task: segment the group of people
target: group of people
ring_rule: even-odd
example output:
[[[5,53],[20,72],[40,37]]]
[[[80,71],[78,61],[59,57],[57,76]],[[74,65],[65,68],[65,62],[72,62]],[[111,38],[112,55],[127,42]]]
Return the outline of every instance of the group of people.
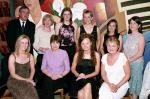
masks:
[[[32,3],[31,5],[32,0],[25,0],[25,6],[21,6],[19,10],[19,18],[12,20],[8,23],[7,34],[6,34],[8,46],[10,49],[11,55],[9,56],[8,65],[10,76],[7,83],[7,87],[12,94],[15,99],[54,99],[54,93],[56,89],[62,88],[66,89],[71,87],[71,91],[77,94],[78,99],[96,99],[99,92],[99,99],[120,99],[125,96],[129,88],[132,99],[137,99],[140,94],[141,89],[142,85],[143,57],[144,48],[145,44],[144,37],[142,33],[142,24],[139,17],[135,16],[129,20],[129,31],[127,35],[127,39],[123,43],[122,35],[119,34],[118,29],[118,22],[114,19],[110,20],[107,25],[107,30],[106,34],[101,34],[99,29],[93,21],[93,16],[92,12],[86,9],[83,13],[83,24],[79,28],[72,20],[72,14],[70,8],[63,8],[60,18],[60,23],[52,14],[44,14],[40,20],[42,24],[37,26],[37,19],[29,21],[29,15],[33,16],[33,12],[31,14],[31,10],[33,10]],[[96,89],[96,77],[100,72],[103,82],[101,86],[97,92]],[[38,55],[35,61],[33,54],[33,49]],[[30,22],[32,21],[36,23]]]

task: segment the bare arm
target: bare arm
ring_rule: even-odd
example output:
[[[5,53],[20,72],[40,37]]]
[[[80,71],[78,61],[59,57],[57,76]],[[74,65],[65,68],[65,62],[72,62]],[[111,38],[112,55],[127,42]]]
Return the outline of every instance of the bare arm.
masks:
[[[97,52],[99,50],[100,46],[100,32],[98,27],[97,29],[97,39],[96,44]]]
[[[121,52],[122,51],[123,41],[122,35],[119,35],[119,39],[120,45],[118,51]]]
[[[11,76],[16,79],[19,80],[23,80],[28,81],[27,78],[24,78],[20,76],[17,74],[16,75],[15,68],[15,59],[14,55],[11,54],[8,61],[8,68]]]
[[[101,39],[100,46],[100,52],[103,56],[105,54],[104,51],[103,45],[104,41],[104,36],[103,32],[100,36],[100,41]]]
[[[144,49],[145,45],[145,41],[144,36],[142,36],[139,41],[138,44],[138,50],[136,54],[134,56],[130,57],[129,56],[129,60],[130,62],[134,61],[143,56]]]
[[[55,32],[58,36],[59,33],[59,30],[62,24],[63,23],[57,23],[55,27]]]
[[[74,37],[76,45],[77,45],[78,41],[77,40],[77,24],[73,23],[73,26],[75,30],[74,31]]]
[[[105,69],[105,66],[102,62],[101,67],[101,74],[102,78],[104,81],[105,82],[108,84],[110,83],[107,77]]]
[[[29,79],[32,80],[35,73],[35,63],[33,55],[30,55],[30,61],[31,73]]]
[[[76,45],[78,49],[78,42],[80,35],[80,27],[77,28],[76,38],[76,42],[77,40]]]
[[[91,78],[96,76],[96,74],[97,76],[100,70],[100,58],[99,53],[96,52],[95,55],[96,53],[96,62],[97,62],[95,66],[95,71],[92,73],[85,75],[85,78]]]
[[[76,70],[77,60],[78,53],[76,53],[74,57],[71,69],[72,73],[77,77],[79,76],[79,74]]]
[[[130,76],[130,69],[129,62],[127,61],[123,68],[124,68],[125,75],[123,79],[117,84],[118,89],[119,88],[129,80]]]

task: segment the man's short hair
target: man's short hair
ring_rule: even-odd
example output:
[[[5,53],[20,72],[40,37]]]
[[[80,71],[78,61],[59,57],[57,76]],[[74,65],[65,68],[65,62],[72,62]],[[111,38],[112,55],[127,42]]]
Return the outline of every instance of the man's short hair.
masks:
[[[28,9],[28,10],[30,9],[26,6],[24,5],[20,7],[19,11],[20,13],[22,9]]]

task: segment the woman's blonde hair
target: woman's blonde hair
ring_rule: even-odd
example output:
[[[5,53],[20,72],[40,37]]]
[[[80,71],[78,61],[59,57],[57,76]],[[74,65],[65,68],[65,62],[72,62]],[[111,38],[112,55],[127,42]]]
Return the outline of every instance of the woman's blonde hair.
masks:
[[[30,50],[30,47],[31,45],[29,37],[26,35],[21,35],[17,38],[15,46],[15,51],[16,55],[20,55],[19,54],[20,43],[22,39],[27,39],[28,41],[28,48],[26,50],[26,54],[29,54]]]
[[[51,22],[51,26],[52,25],[54,24],[54,20],[52,16],[53,15],[48,14],[44,15],[44,16],[42,20],[42,24],[44,25],[44,21],[49,18]]]

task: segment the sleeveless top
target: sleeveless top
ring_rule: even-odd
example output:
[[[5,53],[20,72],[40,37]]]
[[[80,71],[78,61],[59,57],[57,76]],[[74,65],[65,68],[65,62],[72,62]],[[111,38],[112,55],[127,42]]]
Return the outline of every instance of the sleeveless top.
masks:
[[[93,64],[91,59],[83,59],[79,62],[81,63],[78,63],[76,69],[77,67],[77,72],[80,73],[89,74],[95,71],[95,67],[94,64]]]
[[[140,37],[144,35],[142,34],[138,33],[140,34],[135,35],[129,34],[127,35],[127,39],[123,46],[125,55],[128,57],[130,57],[134,55],[138,52],[138,44],[140,41]],[[133,62],[139,62],[143,61],[143,56],[139,57],[136,61]]]
[[[119,34],[110,35],[106,34],[104,36],[104,41],[103,45],[104,53],[108,53],[107,49],[106,42],[108,38],[117,38],[119,41]]]
[[[91,34],[93,36],[94,42],[93,40],[94,44],[95,50],[96,48],[97,35],[97,26],[94,26],[92,31]],[[80,35],[82,35],[88,32],[85,31],[85,30],[83,25],[81,25],[80,28]]]
[[[71,46],[75,44],[74,33],[75,29],[74,28],[71,24],[69,25],[62,24],[62,25],[59,30],[59,34],[62,40],[61,45],[62,46]]]
[[[20,63],[16,62],[16,56],[13,54],[15,58],[15,64],[14,62],[15,66],[15,70],[16,74],[17,74],[22,77],[25,78],[29,78],[30,76],[30,69],[31,71],[30,64],[30,59],[29,57],[29,61],[25,63],[21,64],[23,63]],[[11,75],[10,78],[12,78]]]

